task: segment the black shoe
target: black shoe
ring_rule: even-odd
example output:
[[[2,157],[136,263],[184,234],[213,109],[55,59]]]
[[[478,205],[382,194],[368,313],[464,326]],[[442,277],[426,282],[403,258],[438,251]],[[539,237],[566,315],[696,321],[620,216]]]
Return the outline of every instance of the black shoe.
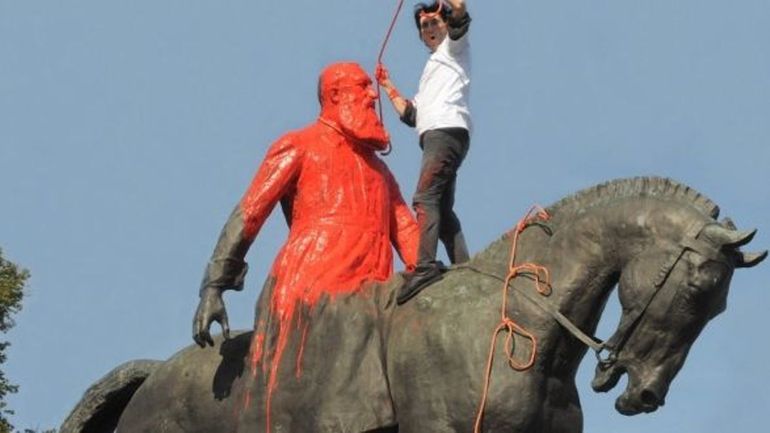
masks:
[[[412,274],[407,276],[407,281],[400,289],[396,299],[397,304],[400,305],[404,304],[418,294],[424,288],[442,278],[442,272],[440,267],[435,265],[431,265],[433,266],[419,267]]]

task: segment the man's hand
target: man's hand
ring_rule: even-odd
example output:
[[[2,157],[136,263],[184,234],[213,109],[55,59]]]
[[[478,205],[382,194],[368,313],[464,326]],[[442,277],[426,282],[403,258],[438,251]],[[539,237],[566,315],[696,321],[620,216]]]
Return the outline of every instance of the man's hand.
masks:
[[[464,0],[443,0],[448,3],[449,3],[452,9],[452,14],[453,18],[458,19],[462,18],[467,12],[466,6]]]
[[[388,69],[382,63],[378,63],[375,70],[375,77],[380,85],[385,91],[389,98],[396,108],[397,112],[402,113],[398,106],[399,104],[396,100],[398,99],[402,99],[402,97],[396,88],[394,84],[390,81]],[[403,100],[400,104],[403,105]]]
[[[384,64],[378,63],[375,70],[375,78],[385,91],[393,106],[399,116],[403,116],[407,106],[407,101],[400,94],[393,83],[390,80],[388,71]]]
[[[392,83],[390,83],[389,73],[387,69],[384,64],[378,63],[375,70],[375,77],[377,81],[381,86],[385,87],[392,86]]]
[[[205,348],[207,344],[213,346],[214,342],[209,332],[212,322],[217,321],[221,326],[225,339],[229,339],[229,326],[227,314],[220,290],[213,288],[207,288],[201,295],[200,301],[195,314],[193,322],[193,339],[200,347]]]

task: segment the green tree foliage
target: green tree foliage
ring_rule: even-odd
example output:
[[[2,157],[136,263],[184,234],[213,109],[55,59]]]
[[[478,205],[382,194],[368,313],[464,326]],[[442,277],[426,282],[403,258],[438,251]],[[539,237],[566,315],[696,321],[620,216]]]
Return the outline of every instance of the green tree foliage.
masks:
[[[4,259],[0,248],[0,332],[5,333],[15,325],[12,316],[20,310],[24,287],[29,275],[28,271],[20,268],[15,264]],[[6,395],[17,392],[18,386],[9,382],[4,373],[0,368],[0,433],[9,433],[13,431],[13,427],[6,417],[14,412],[7,408]],[[5,341],[0,341],[0,366],[4,363],[7,357],[5,350],[11,343]]]

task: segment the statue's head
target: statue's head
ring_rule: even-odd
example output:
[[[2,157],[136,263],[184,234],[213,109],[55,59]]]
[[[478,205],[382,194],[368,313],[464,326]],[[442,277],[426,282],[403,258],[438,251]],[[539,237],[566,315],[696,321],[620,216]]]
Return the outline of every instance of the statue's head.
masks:
[[[755,254],[741,252],[738,248],[751,240],[755,231],[738,231],[729,219],[722,224],[712,221],[691,226],[679,242],[673,243],[658,239],[634,258],[623,268],[619,283],[619,295],[623,311],[618,330],[608,342],[610,352],[608,358],[599,364],[592,385],[596,391],[603,392],[612,389],[624,373],[628,376],[627,388],[616,400],[616,410],[627,415],[651,412],[662,406],[671,383],[683,365],[691,347],[707,323],[725,309],[729,285],[734,269],[754,266],[766,257],[767,251]]]
[[[387,147],[390,137],[378,117],[375,108],[376,93],[372,85],[372,81],[364,70],[356,63],[335,63],[326,67],[320,74],[318,86],[318,96],[321,107],[321,117],[335,123],[345,135],[376,150],[383,150]]]

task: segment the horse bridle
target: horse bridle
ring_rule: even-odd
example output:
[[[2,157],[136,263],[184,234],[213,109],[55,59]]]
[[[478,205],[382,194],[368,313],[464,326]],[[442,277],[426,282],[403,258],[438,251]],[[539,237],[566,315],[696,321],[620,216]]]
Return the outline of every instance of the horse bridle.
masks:
[[[684,237],[679,242],[678,247],[670,256],[668,260],[662,267],[652,290],[640,305],[629,313],[628,317],[624,320],[609,340],[603,342],[595,338],[591,338],[597,343],[594,345],[589,345],[594,351],[601,368],[609,368],[616,362],[621,351],[657,295],[664,286],[668,278],[687,251],[693,251],[709,260],[723,262],[719,249],[698,237],[705,227],[709,224],[718,224],[716,223],[698,223],[692,225],[685,233]],[[603,358],[601,353],[607,351],[607,356]]]
[[[616,362],[619,354],[657,295],[661,290],[676,266],[687,251],[694,251],[710,260],[721,262],[719,249],[698,237],[704,228],[709,224],[718,224],[716,223],[698,223],[692,225],[686,232],[675,250],[661,268],[660,272],[655,281],[653,289],[639,306],[633,310],[609,339],[605,341],[593,336],[589,336],[551,304],[543,302],[542,298],[531,294],[524,290],[518,292],[550,314],[557,322],[581,342],[594,351],[597,360],[602,368],[608,368]],[[481,274],[503,281],[504,279],[490,272],[485,271],[470,265],[464,264],[455,266],[454,269],[469,269]],[[602,357],[602,352],[607,352],[607,357]]]

